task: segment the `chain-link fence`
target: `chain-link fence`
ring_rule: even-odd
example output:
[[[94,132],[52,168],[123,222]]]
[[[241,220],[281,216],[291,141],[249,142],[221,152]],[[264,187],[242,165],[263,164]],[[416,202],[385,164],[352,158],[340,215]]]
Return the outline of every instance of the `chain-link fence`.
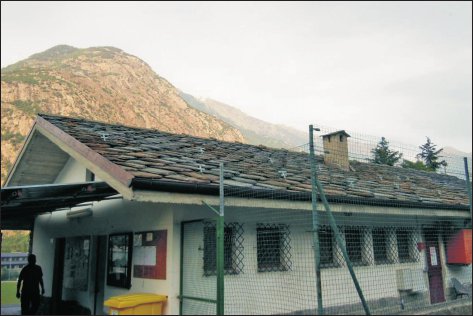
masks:
[[[417,159],[412,147],[389,146],[388,154],[396,151],[403,156],[392,164],[375,161],[377,141],[369,141],[350,132],[324,131],[321,137],[315,137],[315,158],[311,161],[309,143],[289,151],[252,146],[243,146],[232,152],[221,148],[213,157],[214,162],[224,163],[224,226],[221,230],[223,254],[217,250],[217,215],[182,223],[181,310],[183,314],[216,314],[218,301],[218,256],[223,256],[221,267],[224,283],[224,314],[392,314],[408,312],[471,297],[471,207],[462,157],[450,157],[448,162],[430,170],[425,168],[428,164],[403,164],[402,159]],[[216,177],[218,170],[206,170]]]

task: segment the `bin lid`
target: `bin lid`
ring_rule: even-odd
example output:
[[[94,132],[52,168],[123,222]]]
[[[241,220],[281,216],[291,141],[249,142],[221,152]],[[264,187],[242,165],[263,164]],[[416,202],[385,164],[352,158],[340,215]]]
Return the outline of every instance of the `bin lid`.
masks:
[[[162,295],[147,293],[134,293],[132,294],[128,294],[116,296],[110,298],[104,302],[105,306],[119,309],[120,308],[125,308],[137,306],[143,304],[163,302],[167,300],[167,295]]]

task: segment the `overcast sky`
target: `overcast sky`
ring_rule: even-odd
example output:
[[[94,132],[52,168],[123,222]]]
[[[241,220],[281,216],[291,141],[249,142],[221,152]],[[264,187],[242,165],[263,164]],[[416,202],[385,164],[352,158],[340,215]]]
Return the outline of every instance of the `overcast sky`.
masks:
[[[340,128],[416,145],[423,143],[428,135],[437,146],[452,146],[467,152],[472,152],[472,2],[323,3],[319,2],[211,3],[151,3],[86,3],[24,3],[1,1],[1,64],[2,68],[60,43],[82,48],[97,46],[114,46],[142,59],[179,89],[196,96],[209,97],[236,107],[253,116],[270,122],[288,125],[306,131],[310,123]]]

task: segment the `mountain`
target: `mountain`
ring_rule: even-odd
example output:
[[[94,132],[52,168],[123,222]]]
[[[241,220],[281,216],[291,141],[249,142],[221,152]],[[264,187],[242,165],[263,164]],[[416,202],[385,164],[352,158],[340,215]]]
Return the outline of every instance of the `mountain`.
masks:
[[[1,178],[3,183],[38,112],[57,115],[70,116],[136,127],[152,128],[175,133],[183,133],[203,137],[208,137],[228,141],[246,142],[243,135],[235,128],[213,116],[190,107],[180,95],[177,89],[165,79],[156,74],[144,61],[119,49],[111,47],[96,47],[81,49],[65,45],[60,45],[34,55],[17,63],[1,69]]]
[[[181,97],[191,106],[203,112],[213,115],[240,130],[243,135],[250,144],[259,145],[261,144],[269,147],[282,148],[289,148],[308,143],[308,134],[290,127],[282,125],[269,123],[250,116],[241,111],[236,108],[218,101],[208,98],[196,98],[191,95],[181,91],[180,92]]]

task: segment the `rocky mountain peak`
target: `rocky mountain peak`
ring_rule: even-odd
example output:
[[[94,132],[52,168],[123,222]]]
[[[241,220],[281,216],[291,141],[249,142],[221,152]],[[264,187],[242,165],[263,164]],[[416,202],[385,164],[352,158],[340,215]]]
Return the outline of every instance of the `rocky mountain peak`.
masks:
[[[60,44],[1,70],[1,119],[2,127],[1,154],[2,160],[1,173],[3,182],[38,112],[49,114],[75,117],[142,128],[152,128],[174,133],[181,133],[204,137],[211,137],[222,140],[244,142],[244,137],[237,129],[217,118],[190,107],[183,99],[175,87],[165,79],[156,74],[144,61],[117,48],[111,47],[94,47],[82,49]]]

